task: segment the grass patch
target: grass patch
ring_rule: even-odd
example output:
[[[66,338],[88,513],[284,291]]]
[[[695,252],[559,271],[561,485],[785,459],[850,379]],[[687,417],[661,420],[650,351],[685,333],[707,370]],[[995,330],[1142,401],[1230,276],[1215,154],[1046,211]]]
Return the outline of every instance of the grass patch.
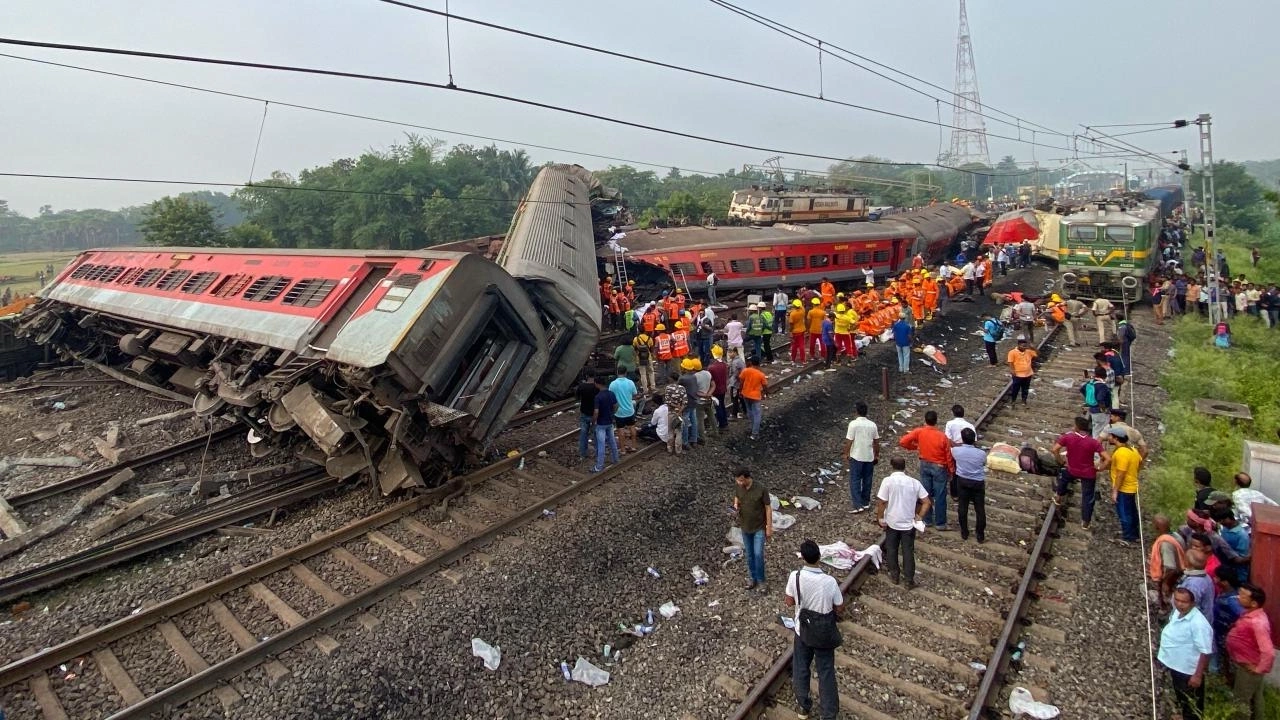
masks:
[[[78,253],[45,252],[15,253],[0,254],[0,276],[9,276],[15,279],[0,284],[0,293],[6,287],[16,295],[34,292],[40,289],[36,274],[48,265],[53,265],[55,274],[63,269]]]
[[[1270,330],[1250,316],[1232,321],[1232,347],[1226,351],[1215,348],[1211,341],[1211,329],[1206,320],[1194,316],[1180,318],[1173,326],[1173,356],[1167,363],[1160,382],[1170,397],[1160,414],[1162,443],[1161,456],[1150,473],[1145,499],[1149,509],[1179,518],[1193,505],[1194,493],[1190,478],[1192,468],[1202,464],[1213,473],[1216,487],[1228,489],[1227,482],[1240,468],[1244,439],[1274,443],[1280,422],[1280,334],[1280,330]],[[1193,401],[1199,397],[1247,404],[1255,417],[1252,422],[1236,421],[1200,414],[1193,409]]]

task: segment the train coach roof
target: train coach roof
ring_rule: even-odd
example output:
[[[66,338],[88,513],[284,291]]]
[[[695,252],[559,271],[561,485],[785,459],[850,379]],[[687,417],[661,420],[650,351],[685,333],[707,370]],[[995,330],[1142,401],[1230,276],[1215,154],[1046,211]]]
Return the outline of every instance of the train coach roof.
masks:
[[[819,241],[870,240],[915,237],[906,226],[888,222],[837,222],[802,225],[781,224],[770,226],[730,226],[708,227],[698,226],[629,231],[619,243],[631,252],[650,252],[674,249],[735,247],[745,245],[800,243]],[[601,247],[601,253],[612,254],[607,247]]]
[[[105,253],[174,254],[206,255],[210,254],[341,257],[390,259],[412,257],[448,259],[461,257],[470,253],[458,251],[443,251],[430,248],[397,251],[391,250],[335,249],[244,248],[234,247],[191,247],[169,246],[123,246],[92,248],[81,253]]]

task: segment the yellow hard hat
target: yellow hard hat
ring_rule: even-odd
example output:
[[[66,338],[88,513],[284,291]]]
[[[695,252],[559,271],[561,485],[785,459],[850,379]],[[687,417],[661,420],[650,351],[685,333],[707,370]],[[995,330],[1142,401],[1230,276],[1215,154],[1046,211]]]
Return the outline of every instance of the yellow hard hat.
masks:
[[[664,332],[667,330],[666,329],[665,325],[660,323],[661,324],[657,324],[655,330],[660,332]]]
[[[815,297],[811,299],[811,304],[814,305],[819,305],[820,303],[820,299]]]
[[[685,370],[692,371],[697,370],[697,361],[691,358],[686,358],[680,362],[681,368]]]
[[[635,281],[633,280],[628,280],[627,283],[629,285],[635,285]]]
[[[1056,293],[1051,295],[1051,301],[1054,302],[1061,302],[1061,297],[1057,294]]]
[[[683,329],[683,323],[680,321],[676,321],[674,324],[674,328],[677,329]]]
[[[846,297],[845,293],[842,292],[838,292],[836,296],[838,298],[842,298]]]
[[[844,312],[848,309],[846,304],[842,303],[838,305],[837,306],[836,310],[840,312]]]
[[[923,277],[927,278],[931,276],[929,272],[927,271],[923,271]]]
[[[799,299],[794,299],[791,304],[795,307],[802,307],[802,301]]]
[[[874,286],[874,281],[870,279],[868,279],[865,284],[868,288]]]
[[[723,349],[718,345],[713,345],[711,349],[711,355],[716,358],[719,358],[723,356]]]
[[[896,297],[895,297],[891,299],[891,304],[899,304],[900,300]]]

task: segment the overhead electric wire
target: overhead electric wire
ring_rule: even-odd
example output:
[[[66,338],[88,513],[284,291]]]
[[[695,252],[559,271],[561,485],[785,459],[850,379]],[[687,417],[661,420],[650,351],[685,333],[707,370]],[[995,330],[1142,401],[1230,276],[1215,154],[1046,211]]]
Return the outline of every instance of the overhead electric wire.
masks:
[[[665,128],[515,96],[416,79],[354,72],[190,55],[7,38],[0,38],[0,44],[132,57],[138,57],[201,64],[257,69],[378,82],[431,89],[444,90],[513,103],[697,141],[767,153],[840,162],[850,162],[873,165],[937,167],[977,176],[997,176],[1001,175],[934,163],[854,160],[844,157],[775,148]]]
[[[376,0],[382,3],[474,25],[585,51],[753,88],[845,107],[928,125],[938,125],[938,121],[874,107],[824,97],[822,93],[818,95],[698,69],[567,40],[421,6],[401,0]],[[1030,144],[1037,144],[1030,140],[987,132],[989,137]],[[827,51],[819,44],[805,43],[823,53]],[[1039,143],[1043,147],[1064,150],[1068,148]],[[943,127],[954,130],[965,130],[957,126],[944,124]],[[857,65],[848,59],[833,54],[837,59]]]
[[[522,147],[567,153],[628,164],[668,169],[673,167],[684,172],[708,175],[719,175],[719,172],[679,167],[672,164],[637,160],[577,150],[430,126],[404,121],[250,95],[89,67],[5,53],[0,53],[0,58],[7,58],[159,85],[259,103],[269,103],[277,106],[434,132]]]
[[[798,35],[821,44],[821,50],[827,52],[835,57],[927,97],[946,103],[954,108],[956,104],[905,84],[838,55],[826,49],[831,48],[943,92],[948,96],[954,97],[954,90],[947,88],[861,54],[846,49],[825,39],[810,34],[724,0],[709,0],[714,4],[811,47],[819,47],[795,36]],[[1048,127],[983,103],[982,108],[1004,115],[1053,135],[1066,138],[1072,135],[1054,130]],[[979,111],[981,117],[1009,125],[1020,126],[1003,119],[991,117]]]

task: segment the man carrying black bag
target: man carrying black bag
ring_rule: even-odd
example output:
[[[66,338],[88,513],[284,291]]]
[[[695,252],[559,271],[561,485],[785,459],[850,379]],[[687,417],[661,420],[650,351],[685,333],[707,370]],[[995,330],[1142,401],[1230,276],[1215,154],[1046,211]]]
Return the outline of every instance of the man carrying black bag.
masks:
[[[796,631],[792,664],[793,676],[793,688],[799,705],[798,717],[809,718],[812,705],[810,686],[810,665],[815,663],[819,688],[819,702],[822,720],[835,720],[839,710],[835,671],[834,650],[842,641],[837,625],[838,617],[843,613],[843,599],[837,581],[819,567],[820,551],[814,540],[805,539],[800,547],[800,553],[806,564],[804,568],[790,574],[786,587],[785,605],[796,607],[795,621]]]

